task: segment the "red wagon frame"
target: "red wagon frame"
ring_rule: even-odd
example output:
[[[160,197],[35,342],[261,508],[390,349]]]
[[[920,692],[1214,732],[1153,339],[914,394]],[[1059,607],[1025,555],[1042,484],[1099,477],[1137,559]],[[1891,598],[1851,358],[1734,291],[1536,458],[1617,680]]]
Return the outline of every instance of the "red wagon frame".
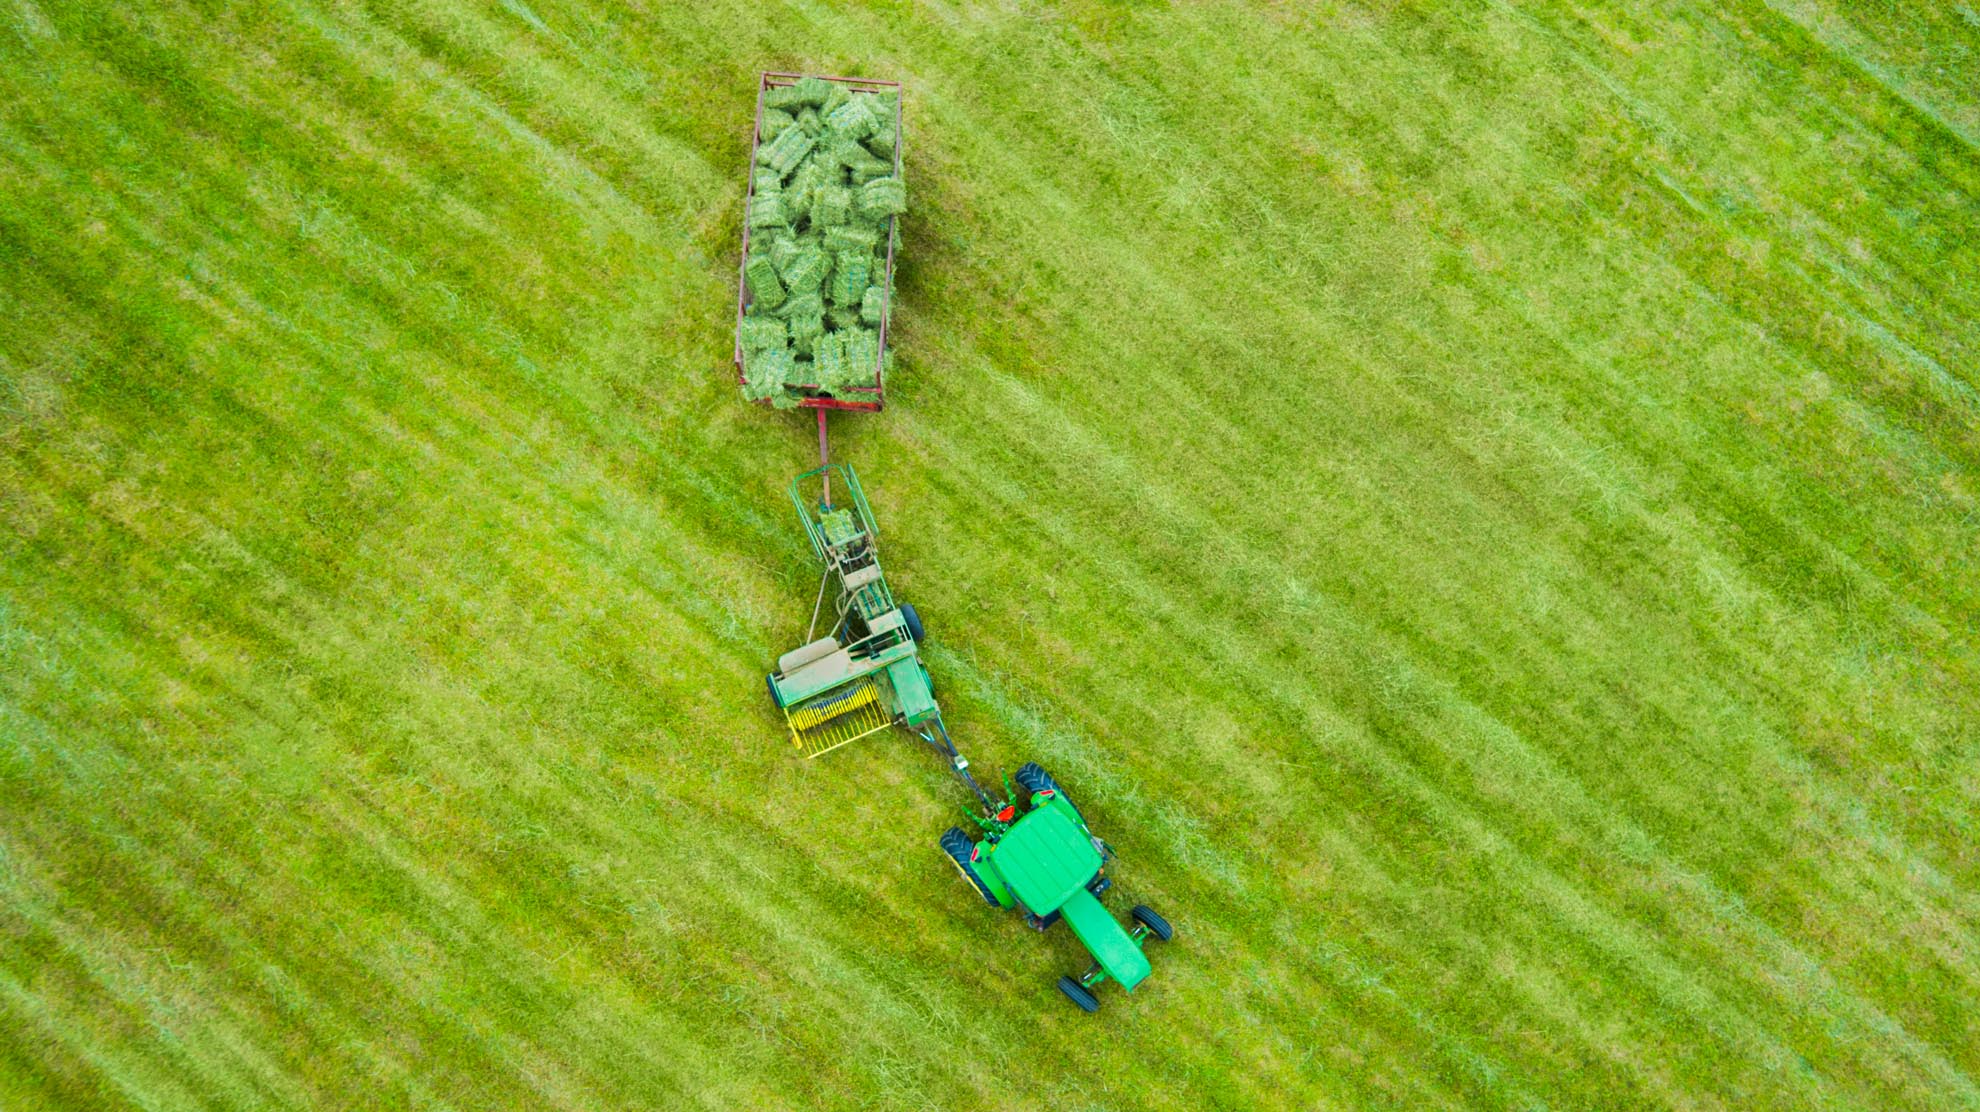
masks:
[[[750,299],[745,273],[749,253],[750,229],[747,214],[754,199],[758,149],[762,141],[763,96],[769,89],[792,85],[808,75],[847,86],[854,93],[874,93],[902,88],[899,82],[861,78],[764,71],[760,76],[749,162],[750,168],[742,232],[742,256],[738,270],[737,327],[733,359],[739,385],[747,386],[742,337],[742,325]],[[873,385],[847,388],[841,392],[860,396],[854,397],[804,396],[797,404],[805,408],[877,411],[884,406],[884,367],[898,233],[898,216],[888,217],[886,272]],[[897,96],[895,110],[894,174],[901,176],[904,135],[901,128],[901,109]],[[796,384],[798,389],[817,392],[817,385]]]

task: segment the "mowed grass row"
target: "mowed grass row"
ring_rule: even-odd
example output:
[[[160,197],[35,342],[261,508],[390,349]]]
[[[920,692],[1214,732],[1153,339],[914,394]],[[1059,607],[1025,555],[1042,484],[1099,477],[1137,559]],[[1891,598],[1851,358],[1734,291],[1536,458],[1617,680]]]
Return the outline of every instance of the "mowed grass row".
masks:
[[[1049,1092],[1071,1107],[1975,1107],[1980,1044],[1964,1012],[1977,990],[1975,495],[1980,463],[1976,105],[1956,73],[1980,32],[1940,13],[1749,5],[1238,8],[684,6],[649,12],[592,4],[56,7],[13,2],[0,35],[0,817],[0,1098],[26,1106],[1025,1106]],[[1120,888],[1179,922],[1146,990],[1083,1018],[1050,990],[1077,948],[981,911],[932,849],[961,799],[934,757],[887,737],[809,765],[788,758],[759,673],[796,639],[815,583],[781,486],[809,461],[805,422],[741,405],[725,364],[753,74],[772,66],[907,80],[910,189],[890,411],[832,426],[874,495],[896,588],[928,618],[938,693],[979,769],[1052,766],[1121,852]]]

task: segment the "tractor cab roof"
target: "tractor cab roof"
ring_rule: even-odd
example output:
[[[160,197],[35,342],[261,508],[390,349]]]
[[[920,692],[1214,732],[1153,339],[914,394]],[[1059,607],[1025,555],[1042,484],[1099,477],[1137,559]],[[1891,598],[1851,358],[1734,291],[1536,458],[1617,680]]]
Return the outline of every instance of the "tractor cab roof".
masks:
[[[1102,864],[1101,856],[1078,821],[1071,815],[1069,806],[1056,801],[1031,811],[1012,826],[995,845],[988,859],[1020,901],[1035,914],[1044,915],[1056,910],[1091,880]]]

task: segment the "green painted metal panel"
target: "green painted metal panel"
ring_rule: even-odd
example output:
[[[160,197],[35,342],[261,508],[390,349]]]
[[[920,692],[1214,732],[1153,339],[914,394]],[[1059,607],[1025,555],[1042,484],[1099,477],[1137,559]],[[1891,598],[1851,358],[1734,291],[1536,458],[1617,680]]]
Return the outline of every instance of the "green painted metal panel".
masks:
[[[990,845],[979,843],[978,859],[971,864],[978,876],[991,891],[993,897],[1001,908],[1014,909],[1016,902],[1008,884],[996,867]]]
[[[1033,912],[1042,916],[1059,907],[1095,875],[1102,863],[1100,854],[1078,824],[1056,805],[1032,811],[1016,822],[995,846],[990,855],[1017,898]]]
[[[1082,888],[1065,901],[1059,909],[1064,919],[1108,976],[1130,992],[1151,973],[1151,967],[1141,947],[1133,937],[1093,895]]]
[[[934,716],[938,709],[918,659],[911,654],[895,660],[887,668],[887,674],[894,691],[897,713],[903,715],[908,725],[919,725]]]

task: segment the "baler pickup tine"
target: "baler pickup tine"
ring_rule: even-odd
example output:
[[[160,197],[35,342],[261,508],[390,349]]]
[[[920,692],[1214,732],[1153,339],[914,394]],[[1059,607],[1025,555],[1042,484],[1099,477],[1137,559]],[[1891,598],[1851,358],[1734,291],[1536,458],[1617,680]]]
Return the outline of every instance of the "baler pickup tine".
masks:
[[[806,759],[814,758],[867,735],[889,728],[892,720],[882,704],[876,684],[869,678],[819,699],[788,708],[786,714],[794,745]]]

